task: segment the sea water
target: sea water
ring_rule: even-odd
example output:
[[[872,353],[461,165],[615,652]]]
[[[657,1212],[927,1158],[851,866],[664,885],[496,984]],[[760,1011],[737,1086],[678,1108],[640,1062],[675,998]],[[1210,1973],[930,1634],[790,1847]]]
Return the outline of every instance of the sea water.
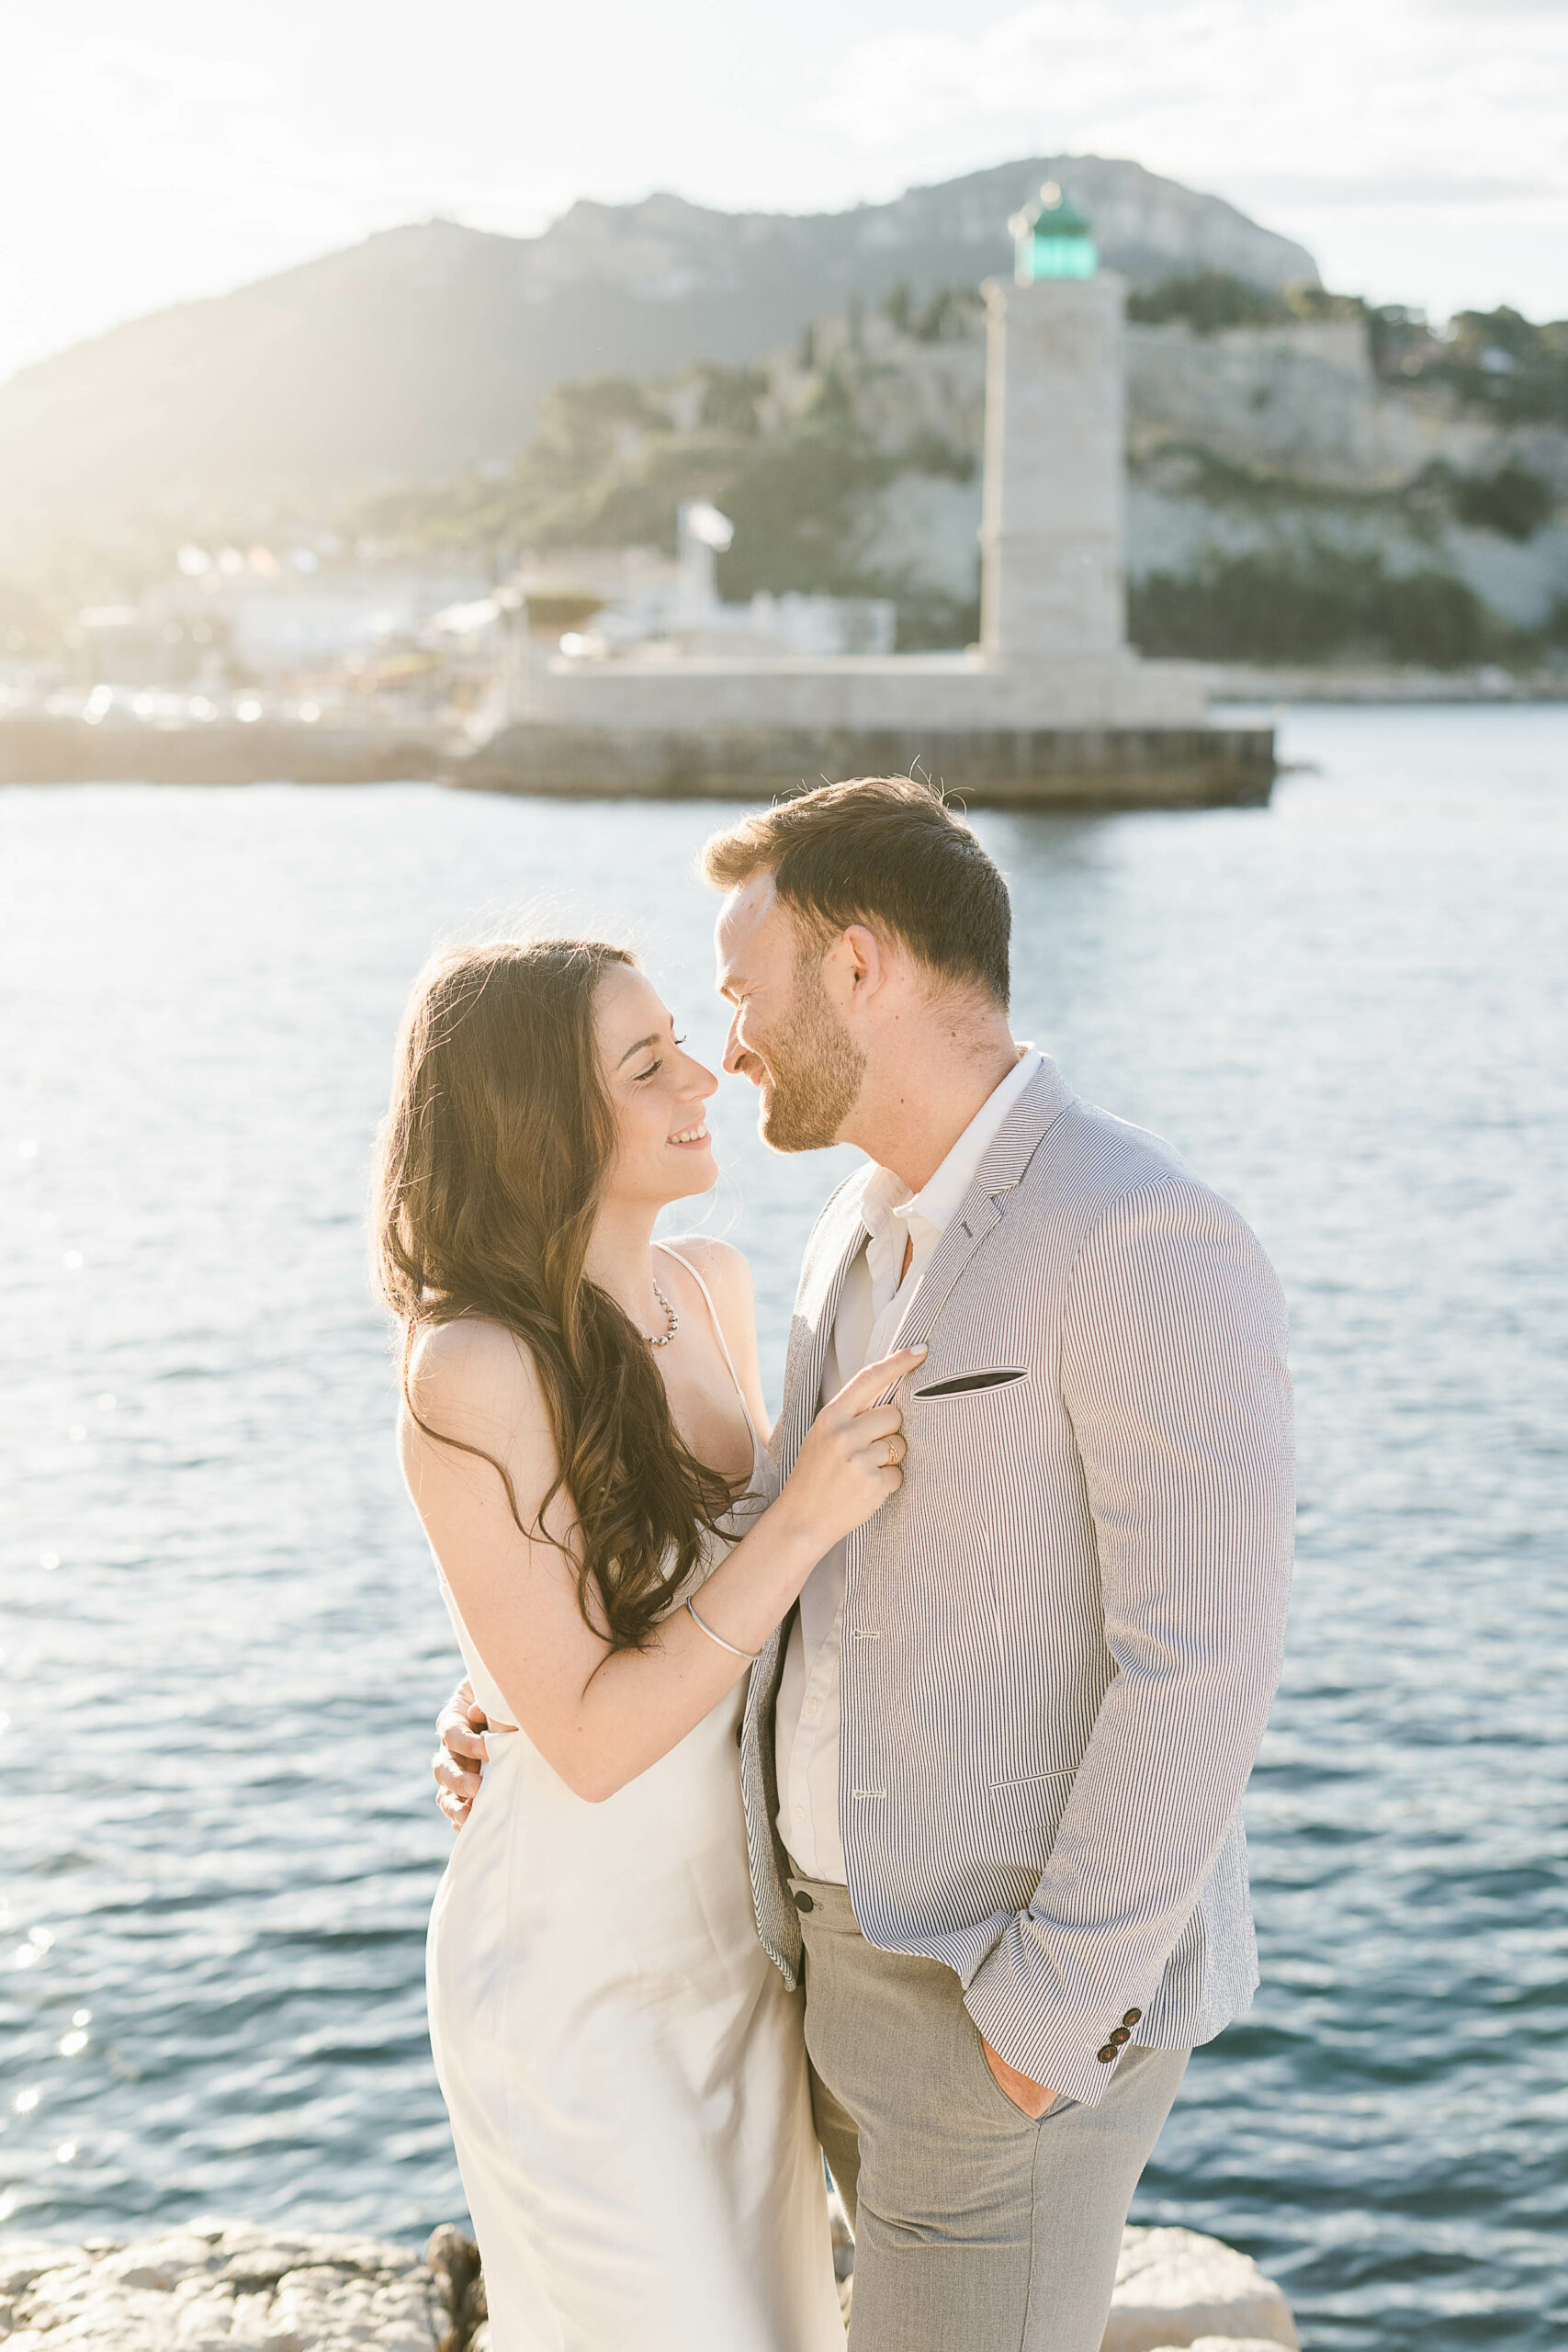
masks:
[[[394,1373],[364,1271],[367,1168],[401,1001],[431,943],[537,920],[637,941],[697,1053],[717,1065],[725,1020],[711,992],[710,899],[691,872],[712,808],[483,798],[423,787],[176,791],[125,786],[0,794],[0,1217],[5,1685],[0,2188],[6,2235],[133,2234],[197,2212],[415,2236],[463,2206],[423,2019],[423,1926],[450,1835],[431,1801],[431,1722],[457,1663],[391,1450]],[[1568,712],[1514,708],[1286,713],[1284,775],[1267,811],[975,820],[1013,888],[1017,1034],[1046,1045],[1081,1093],[1169,1137],[1258,1229],[1291,1296],[1300,1435],[1300,1560],[1286,1678],[1247,1802],[1264,1985],[1252,2013],[1195,2060],[1134,2213],[1219,2233],[1252,2253],[1286,2285],[1314,2352],[1561,2342],[1568,2199]],[[852,1157],[774,1159],[757,1142],[750,1090],[727,1080],[712,1114],[725,1180],[686,1216],[746,1246],[757,1268],[765,1370],[775,1398],[796,1260],[817,1205]]]

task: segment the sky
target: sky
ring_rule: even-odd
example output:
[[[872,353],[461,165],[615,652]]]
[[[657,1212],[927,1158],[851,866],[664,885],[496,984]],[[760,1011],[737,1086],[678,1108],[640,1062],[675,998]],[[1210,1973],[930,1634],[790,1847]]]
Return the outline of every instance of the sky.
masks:
[[[473,0],[442,10],[403,0],[138,1],[40,0],[7,16],[0,189],[0,374],[166,303],[222,291],[396,223],[437,214],[513,232],[534,233],[579,197],[626,201],[661,188],[726,209],[832,210],[1027,153],[1077,152],[1122,156],[1213,193],[1307,244],[1334,288],[1424,306],[1434,318],[1507,301],[1534,317],[1568,315],[1568,0],[1043,0],[1019,7],[957,0]]]

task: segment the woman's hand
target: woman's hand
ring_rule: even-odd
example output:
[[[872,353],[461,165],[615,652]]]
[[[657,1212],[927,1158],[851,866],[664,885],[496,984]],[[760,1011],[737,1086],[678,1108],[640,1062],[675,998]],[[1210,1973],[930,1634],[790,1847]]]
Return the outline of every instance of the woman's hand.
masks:
[[[926,1349],[905,1349],[864,1367],[818,1412],[779,1499],[801,1523],[822,1555],[869,1518],[901,1486],[906,1448],[899,1406],[878,1400],[924,1360]]]
[[[483,1735],[489,1721],[478,1703],[470,1682],[466,1678],[456,1689],[436,1722],[439,1744],[432,1766],[438,1791],[437,1803],[455,1831],[462,1827],[479,1788],[482,1768],[489,1758]]]
[[[645,1648],[612,1651],[583,1615],[570,1557],[547,1531],[533,1532],[541,1508],[558,1488],[554,1437],[530,1359],[510,1333],[479,1319],[457,1319],[434,1332],[412,1373],[413,1406],[400,1423],[406,1478],[446,1580],[513,1723],[575,1795],[592,1804],[611,1798],[672,1749],[717,1704],[777,1629],[820,1558],[900,1487],[903,1447],[898,1408],[877,1402],[924,1359],[924,1351],[904,1350],[864,1370],[820,1413],[782,1495],[720,1559],[702,1587],[702,1624],[675,1608]],[[434,1771],[444,1811],[456,1827],[466,1818],[486,1746],[468,1693],[459,1691],[441,1727],[444,1754]],[[521,1525],[493,1465],[503,1465],[517,1498]],[[434,1428],[459,1440],[457,1449],[430,1436]]]

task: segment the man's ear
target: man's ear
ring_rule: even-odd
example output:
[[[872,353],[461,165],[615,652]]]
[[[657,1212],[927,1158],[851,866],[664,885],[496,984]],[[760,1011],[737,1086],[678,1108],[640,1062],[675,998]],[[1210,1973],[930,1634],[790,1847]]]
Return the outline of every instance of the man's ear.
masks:
[[[863,925],[851,924],[842,933],[833,959],[839,964],[840,984],[846,997],[846,1008],[861,1009],[877,994],[887,978],[887,966],[881,945],[873,931]]]

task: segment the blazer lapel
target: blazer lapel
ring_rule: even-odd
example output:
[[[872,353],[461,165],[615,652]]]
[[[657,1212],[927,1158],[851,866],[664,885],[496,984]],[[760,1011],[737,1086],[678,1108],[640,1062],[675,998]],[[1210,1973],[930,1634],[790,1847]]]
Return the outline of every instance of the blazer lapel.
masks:
[[[1075,1098],[1053,1062],[1047,1058],[1010,1114],[987,1151],[975,1180],[933,1251],[887,1350],[925,1345],[949,1297],[1004,1213],[1002,1200],[1019,1183],[1043,1136]],[[818,1305],[808,1288],[797,1303],[786,1366],[784,1395],[772,1448],[782,1476],[788,1476],[818,1407],[827,1345],[848,1270],[869,1235],[856,1194],[847,1238]]]
[[[969,1191],[938,1241],[888,1350],[924,1346],[954,1289],[1005,1213],[1005,1195],[1018,1185],[1044,1135],[1074,1098],[1054,1064],[1047,1059],[1023,1093],[989,1146]]]
[[[845,1278],[869,1234],[857,1204],[848,1238],[833,1264],[826,1289],[816,1301],[807,1294],[797,1305],[786,1362],[784,1391],[772,1448],[781,1476],[788,1477],[818,1408],[825,1357]]]
[[[943,1306],[987,1236],[1001,1219],[1002,1212],[996,1200],[981,1191],[979,1178],[940,1238],[889,1344],[889,1351],[925,1346]]]

